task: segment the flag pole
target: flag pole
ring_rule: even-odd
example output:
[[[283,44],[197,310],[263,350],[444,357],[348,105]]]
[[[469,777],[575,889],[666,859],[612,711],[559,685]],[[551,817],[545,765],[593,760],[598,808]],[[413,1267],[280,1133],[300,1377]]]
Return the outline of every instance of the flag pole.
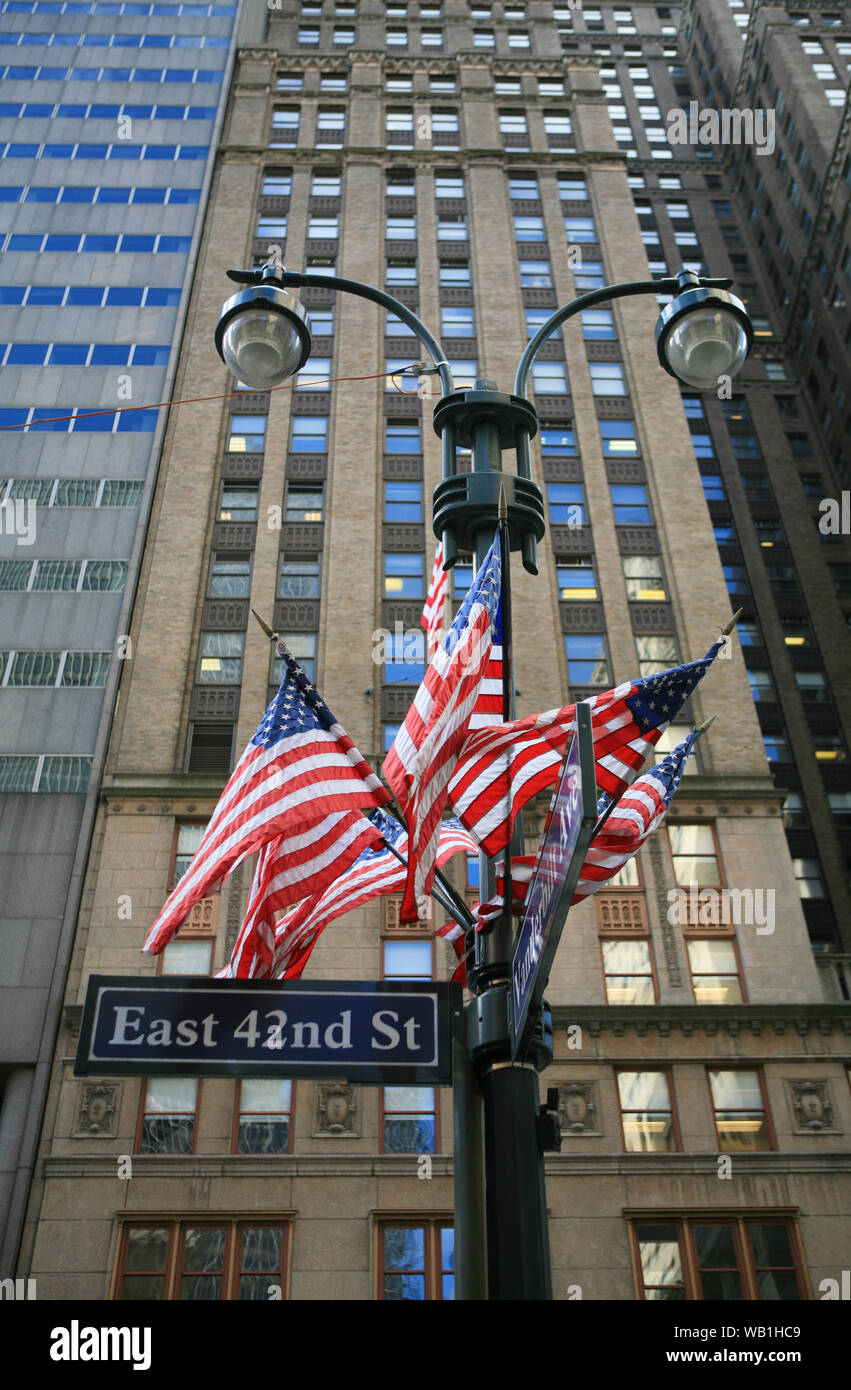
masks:
[[[608,818],[619,802],[620,798],[613,797],[600,817],[595,827],[590,844],[596,838],[605,822]],[[695,741],[708,731],[717,718],[717,714],[713,713],[695,729]],[[693,749],[689,751],[689,757],[691,753]],[[735,623],[735,617],[732,622]]]
[[[506,495],[504,482],[500,482],[498,506],[498,531],[500,543],[500,596],[502,667],[502,719],[504,723],[510,722],[512,715],[513,668],[512,649],[512,628],[510,574],[510,539]],[[513,932],[513,892],[511,868],[511,854],[512,846],[509,842],[503,857],[503,920],[510,939]]]
[[[469,930],[475,927],[475,920],[467,905],[440,870],[435,868],[435,878],[443,893],[433,892],[432,895],[440,905]],[[252,607],[251,612],[266,636],[277,644],[283,645],[280,634],[273,630]],[[395,805],[388,805],[387,810],[399,823],[405,826],[405,820]],[[407,867],[407,860],[391,845],[385,839],[384,843],[399,862]]]

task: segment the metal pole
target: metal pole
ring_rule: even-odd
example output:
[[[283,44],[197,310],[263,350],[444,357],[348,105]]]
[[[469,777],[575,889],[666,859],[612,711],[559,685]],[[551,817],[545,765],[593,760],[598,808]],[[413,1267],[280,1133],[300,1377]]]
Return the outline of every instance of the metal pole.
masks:
[[[485,1052],[474,1058],[483,1097],[486,1192],[488,1294],[490,1300],[551,1300],[552,1292],[543,1156],[538,1147],[536,1125],[539,1103],[537,1072],[530,1064],[512,1064],[508,1004],[514,931],[511,910],[510,870],[506,880],[506,908],[490,930],[477,936],[477,961],[486,967],[483,990],[472,1007],[483,1023],[478,1037],[486,1040]],[[472,470],[499,469],[501,460],[499,433],[494,425],[483,423],[473,426]],[[511,644],[510,565],[503,562],[503,670],[513,671]],[[480,853],[480,894],[484,903],[495,891],[494,861]],[[480,568],[494,539],[493,522],[475,535],[475,564]],[[506,855],[524,852],[520,817]],[[515,716],[513,681],[509,673],[508,700],[504,715]],[[487,389],[490,384],[482,380],[475,388]],[[504,561],[508,561],[508,545],[504,545]]]
[[[455,1037],[453,1041],[454,1192],[455,1261],[455,1296],[456,1300],[483,1301],[488,1299],[487,1246],[485,1193],[485,1162],[483,1100],[465,1041]]]

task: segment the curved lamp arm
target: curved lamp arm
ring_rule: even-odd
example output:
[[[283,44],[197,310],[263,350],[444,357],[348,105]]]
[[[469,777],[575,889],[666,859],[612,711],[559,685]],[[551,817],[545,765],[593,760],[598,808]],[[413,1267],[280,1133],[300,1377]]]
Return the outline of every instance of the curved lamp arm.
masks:
[[[393,296],[380,289],[343,277],[283,270],[275,277],[285,286],[332,288],[359,296],[376,303],[392,312],[411,329],[428,352],[439,375],[443,394],[448,395],[455,390],[450,366],[439,342],[414,312]]]
[[[693,272],[680,272],[678,276],[648,281],[626,282],[589,291],[557,309],[529,341],[522,355],[515,374],[514,394],[525,399],[529,373],[533,362],[542,345],[561,324],[581,311],[599,303],[619,298],[647,294],[677,294],[692,284],[708,288],[726,288],[733,283],[728,279],[710,279],[695,276]],[[528,434],[518,432],[517,443],[518,473],[525,477],[531,477],[531,467]]]
[[[343,277],[287,271],[282,268],[276,276],[286,286],[332,288],[369,300],[391,311],[410,328],[429,354],[438,373],[443,397],[454,392],[453,376],[445,354],[439,342],[416,314],[399,300],[380,289]],[[443,477],[455,472],[456,433],[454,424],[448,421],[441,432],[442,466]]]

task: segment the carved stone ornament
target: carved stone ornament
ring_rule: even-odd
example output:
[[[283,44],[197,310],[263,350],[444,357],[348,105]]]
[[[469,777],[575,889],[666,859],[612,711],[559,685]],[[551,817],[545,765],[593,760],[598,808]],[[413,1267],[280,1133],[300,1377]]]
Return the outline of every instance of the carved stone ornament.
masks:
[[[562,1133],[575,1135],[597,1133],[595,1083],[591,1082],[572,1082],[560,1084],[557,1089],[559,1097],[558,1108],[559,1122]]]
[[[341,1082],[317,1085],[317,1118],[318,1134],[340,1137],[353,1137],[358,1134],[356,1088]]]
[[[85,1083],[81,1088],[80,1102],[76,1130],[76,1134],[90,1137],[114,1137],[117,1132],[117,1121],[122,1085],[121,1081],[111,1083]]]
[[[814,1133],[835,1129],[827,1081],[803,1081],[787,1083],[791,1099],[796,1131]]]

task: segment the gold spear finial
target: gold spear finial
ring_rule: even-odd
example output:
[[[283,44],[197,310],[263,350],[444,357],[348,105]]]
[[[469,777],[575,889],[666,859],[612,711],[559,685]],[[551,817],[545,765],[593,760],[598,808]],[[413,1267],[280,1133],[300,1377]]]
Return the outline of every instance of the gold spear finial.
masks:
[[[731,634],[744,609],[740,607],[733,615],[725,626],[721,627],[721,633],[725,636]]]
[[[265,634],[271,640],[277,640],[279,635],[264,621],[252,606],[251,612],[254,617]]]
[[[717,718],[717,714],[713,713],[696,728],[696,738],[707,732]]]

